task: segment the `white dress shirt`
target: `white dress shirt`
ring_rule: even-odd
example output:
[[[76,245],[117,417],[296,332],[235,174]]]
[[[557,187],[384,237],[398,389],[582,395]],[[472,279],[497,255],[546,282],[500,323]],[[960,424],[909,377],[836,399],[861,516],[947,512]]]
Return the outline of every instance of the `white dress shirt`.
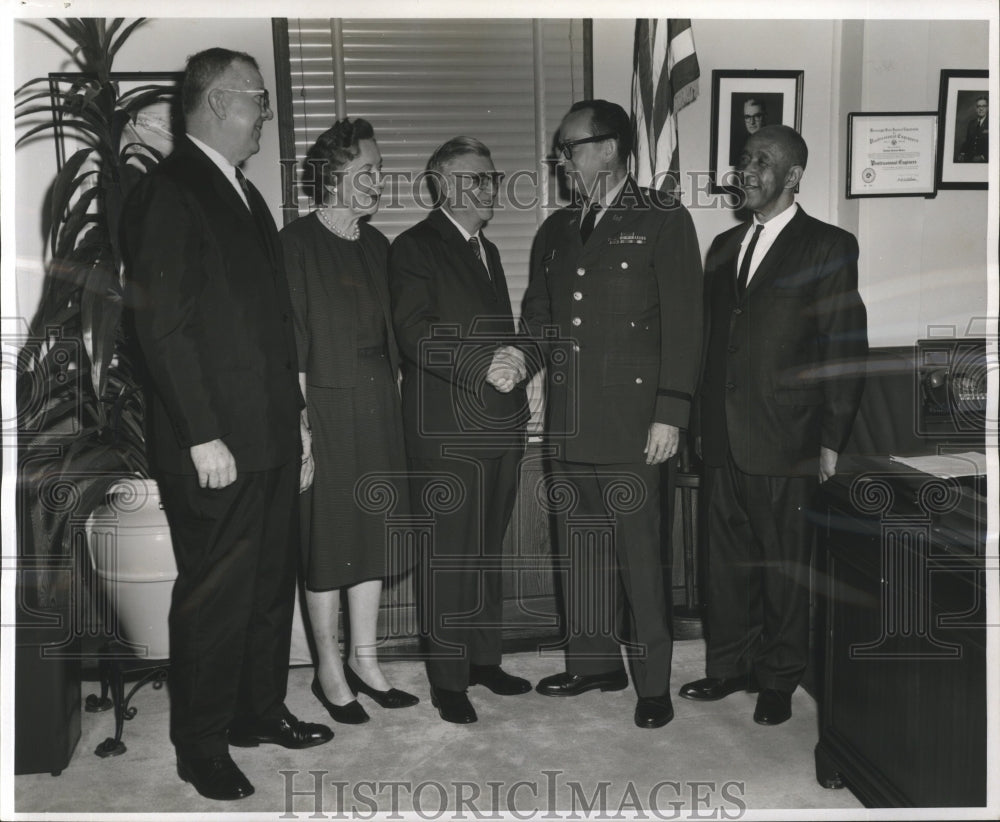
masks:
[[[769,220],[762,223],[755,214],[753,222],[742,241],[737,263],[737,271],[739,271],[747,248],[758,225],[762,225],[763,229],[758,238],[750,264],[747,280],[747,285],[751,281],[761,262],[781,232],[798,212],[798,204],[793,202],[791,206]]]

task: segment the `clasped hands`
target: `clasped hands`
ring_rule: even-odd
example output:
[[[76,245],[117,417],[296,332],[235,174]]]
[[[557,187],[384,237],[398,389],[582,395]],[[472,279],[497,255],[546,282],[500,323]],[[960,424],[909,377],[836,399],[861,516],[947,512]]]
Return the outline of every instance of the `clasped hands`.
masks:
[[[497,349],[487,372],[486,381],[501,393],[510,393],[527,375],[524,353],[520,350],[512,346],[502,346]]]

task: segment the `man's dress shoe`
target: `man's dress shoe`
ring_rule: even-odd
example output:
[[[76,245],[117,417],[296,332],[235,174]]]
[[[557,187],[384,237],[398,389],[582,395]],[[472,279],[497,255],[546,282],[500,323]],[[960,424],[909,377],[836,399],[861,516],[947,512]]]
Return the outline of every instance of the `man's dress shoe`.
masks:
[[[345,705],[338,705],[329,701],[326,697],[318,678],[313,678],[311,689],[314,695],[327,711],[334,721],[345,724],[362,724],[369,721],[370,717],[355,698]]]
[[[247,797],[254,793],[254,787],[227,753],[205,757],[177,757],[177,773],[181,779],[192,784],[200,795],[213,800],[235,800]]]
[[[286,748],[297,749],[307,748],[326,743],[332,739],[334,734],[330,728],[321,724],[302,722],[285,709],[281,717],[273,718],[258,718],[233,724],[229,730],[229,744],[239,747],[255,747],[262,743],[268,743],[280,745]]]
[[[628,685],[628,679],[624,671],[618,671],[605,674],[591,675],[576,675],[565,672],[547,677],[538,682],[536,692],[549,696],[576,696],[590,690],[599,689],[603,691],[615,691],[625,689]]]
[[[457,724],[471,724],[478,720],[476,712],[464,691],[454,691],[431,686],[431,698],[432,704],[438,711],[443,720]]]
[[[517,695],[528,693],[531,689],[531,683],[527,680],[507,673],[498,665],[470,665],[470,685],[483,685],[495,694],[502,695]]]
[[[778,725],[788,720],[791,716],[791,692],[772,689],[762,689],[758,697],[753,718],[756,723],[764,725]]]
[[[664,726],[674,718],[674,711],[669,693],[656,697],[639,697],[634,714],[634,721],[636,726],[642,728],[656,728]]]
[[[745,675],[731,678],[720,678],[708,677],[687,683],[680,688],[679,695],[684,698],[700,701],[713,701],[718,700],[738,691],[746,691],[753,692],[757,690],[750,675]]]

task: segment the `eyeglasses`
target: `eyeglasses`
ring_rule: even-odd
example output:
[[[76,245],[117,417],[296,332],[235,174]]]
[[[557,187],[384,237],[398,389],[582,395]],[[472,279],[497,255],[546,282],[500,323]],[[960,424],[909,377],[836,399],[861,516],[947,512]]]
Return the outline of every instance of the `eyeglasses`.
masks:
[[[236,93],[256,95],[256,100],[262,111],[267,111],[270,107],[270,102],[269,91],[266,89],[245,89],[223,88],[219,87],[218,90]]]
[[[606,133],[604,134],[573,140],[566,140],[557,144],[556,148],[566,160],[572,160],[573,148],[579,145],[598,142],[618,137],[618,133]]]
[[[505,176],[504,172],[496,171],[491,172],[451,172],[457,177],[469,179],[474,182],[474,187],[481,190],[489,185],[497,189]]]

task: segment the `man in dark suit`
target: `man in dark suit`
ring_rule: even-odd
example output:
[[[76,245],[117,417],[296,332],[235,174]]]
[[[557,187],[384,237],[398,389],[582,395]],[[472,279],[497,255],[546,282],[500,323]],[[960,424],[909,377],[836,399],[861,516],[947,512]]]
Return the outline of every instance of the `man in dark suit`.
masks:
[[[988,162],[989,133],[988,128],[988,98],[984,95],[976,99],[976,114],[968,121],[965,138],[959,158],[959,162]]]
[[[780,724],[791,716],[791,697],[806,667],[808,647],[808,575],[812,536],[806,514],[817,485],[835,473],[838,454],[848,438],[861,394],[867,348],[866,311],[857,289],[858,244],[852,234],[808,216],[793,200],[806,165],[807,147],[798,133],[786,126],[765,126],[747,141],[739,165],[746,204],[754,219],[722,233],[714,240],[705,263],[706,347],[699,391],[701,447],[705,468],[702,496],[707,509],[706,678],[683,685],[679,695],[694,700],[716,700],[736,691],[760,688],[754,718],[759,724]]]
[[[329,741],[333,733],[325,726],[299,722],[285,706],[297,552],[297,508],[301,455],[299,392],[289,296],[275,225],[261,196],[243,177],[239,164],[258,151],[261,127],[273,117],[256,61],[248,55],[215,47],[189,58],[182,91],[187,132],[169,157],[140,183],[125,210],[124,236],[137,334],[155,390],[150,409],[152,456],[170,528],[178,571],[170,615],[171,737],[177,752],[178,774],[209,799],[238,799],[252,794],[253,787],[229,756],[229,745],[256,746],[264,741],[297,749]]]
[[[487,147],[473,138],[455,137],[437,149],[428,164],[429,182],[439,206],[424,220],[403,233],[391,244],[389,265],[394,327],[402,355],[404,431],[410,468],[414,513],[435,518],[431,552],[422,558],[419,596],[427,621],[421,627],[427,646],[432,701],[445,722],[474,723],[478,718],[466,692],[468,685],[482,684],[497,694],[514,695],[530,691],[530,682],[501,670],[502,589],[499,562],[503,541],[515,499],[528,415],[522,358],[509,344],[517,333],[499,252],[481,231],[491,218],[500,180]],[[454,497],[449,505],[439,492],[443,487]]]
[[[559,133],[560,160],[581,203],[559,211],[544,222],[533,244],[531,277],[522,312],[531,336],[541,344],[547,364],[547,439],[557,451],[551,465],[551,498],[573,502],[557,504],[559,556],[569,563],[569,581],[564,587],[568,637],[565,672],[544,678],[536,689],[549,696],[575,696],[591,689],[620,690],[628,683],[619,645],[627,640],[638,699],[633,719],[640,728],[661,727],[674,717],[669,688],[672,641],[670,596],[661,571],[661,465],[676,454],[681,430],[686,428],[701,349],[701,265],[697,239],[689,213],[677,201],[661,192],[642,190],[625,170],[633,139],[629,117],[621,107],[600,99],[575,103],[562,122]]]

